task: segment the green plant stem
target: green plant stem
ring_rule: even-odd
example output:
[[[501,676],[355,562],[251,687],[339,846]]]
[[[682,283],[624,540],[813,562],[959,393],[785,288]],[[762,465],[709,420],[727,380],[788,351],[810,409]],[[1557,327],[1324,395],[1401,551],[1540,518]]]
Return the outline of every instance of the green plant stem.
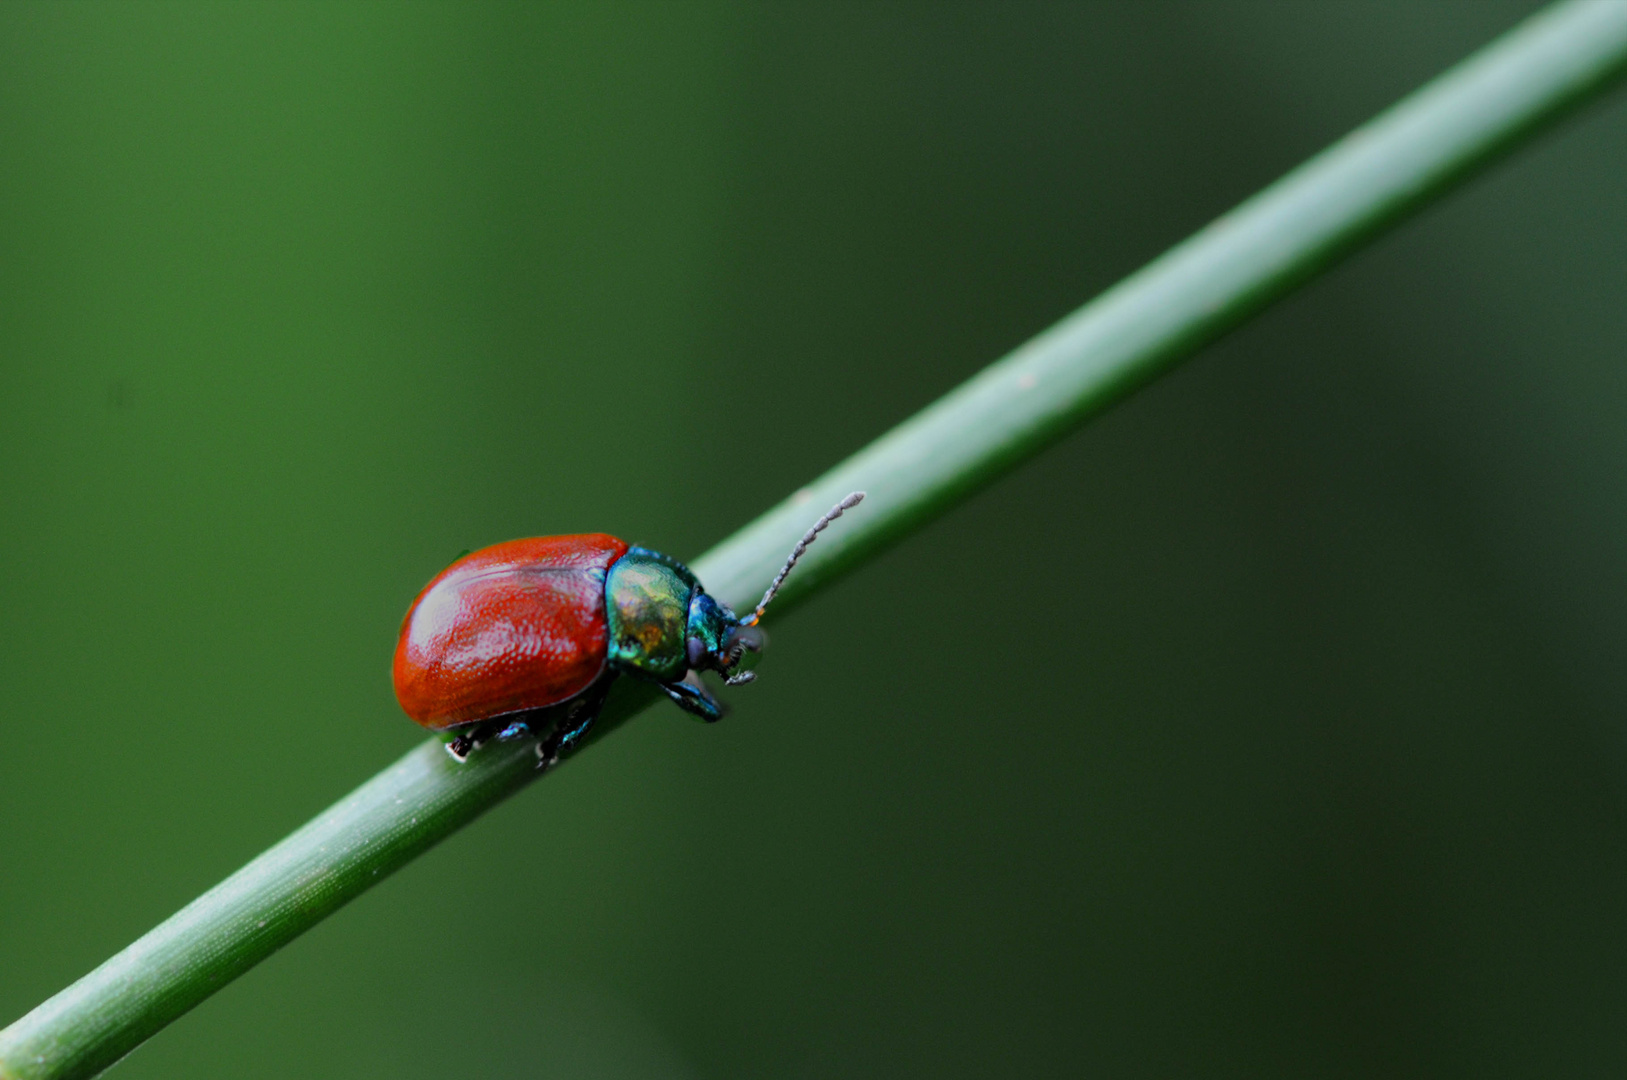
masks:
[[[711,591],[739,609],[751,605],[812,517],[849,490],[865,489],[870,498],[813,546],[778,601],[778,615],[1111,405],[1376,234],[1452,188],[1467,174],[1597,92],[1627,69],[1627,1],[1575,0],[1547,9],[1229,213],[803,489],[692,564]],[[537,775],[529,744],[493,744],[459,766],[431,739],[72,986],[0,1032],[0,1080],[92,1077],[278,948]],[[646,689],[619,685],[593,737],[601,737],[652,700]]]

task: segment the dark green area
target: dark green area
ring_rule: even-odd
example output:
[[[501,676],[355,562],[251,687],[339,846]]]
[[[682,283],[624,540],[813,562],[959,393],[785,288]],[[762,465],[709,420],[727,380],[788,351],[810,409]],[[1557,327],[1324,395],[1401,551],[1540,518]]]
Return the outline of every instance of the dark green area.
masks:
[[[1627,656],[1626,108],[1619,99],[1550,139],[791,618],[729,721],[708,729],[653,711],[374,891],[138,1051],[120,1076],[338,1076],[1465,1075],[1614,1073],[1627,1063],[1627,751],[1619,673]],[[65,985],[419,740],[390,699],[387,662],[401,611],[450,551],[532,533],[604,529],[681,556],[692,553],[1516,21],[1527,6],[914,8],[9,7],[0,13],[0,528],[11,568],[0,577],[7,764],[0,767],[0,1012],[8,1020]]]

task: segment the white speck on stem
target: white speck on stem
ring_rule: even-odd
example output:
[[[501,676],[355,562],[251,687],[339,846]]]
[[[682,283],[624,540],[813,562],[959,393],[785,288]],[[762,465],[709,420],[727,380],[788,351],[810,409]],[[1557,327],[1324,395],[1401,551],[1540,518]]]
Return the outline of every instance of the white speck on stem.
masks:
[[[1033,388],[1037,385],[1037,376],[1030,372],[1024,372],[1018,377],[1017,384],[1020,390],[1029,390]]]

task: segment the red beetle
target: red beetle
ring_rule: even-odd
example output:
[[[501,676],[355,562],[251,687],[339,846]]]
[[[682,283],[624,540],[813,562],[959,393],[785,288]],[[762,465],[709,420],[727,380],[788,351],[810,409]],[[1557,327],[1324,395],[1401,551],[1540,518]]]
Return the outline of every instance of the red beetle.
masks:
[[[622,673],[654,682],[681,707],[708,722],[721,718],[721,707],[700,682],[699,672],[715,670],[731,685],[752,681],[753,672],[737,670],[744,653],[761,651],[764,639],[756,624],[791,569],[820,531],[864,497],[860,491],[843,499],[803,536],[753,612],[743,619],[707,593],[689,569],[675,559],[600,533],[507,541],[460,558],[429,583],[410,606],[401,629],[393,665],[394,688],[401,706],[418,724],[436,731],[457,730],[447,749],[460,761],[486,738],[537,735],[539,762],[549,766],[579,741],[597,717],[613,680]]]

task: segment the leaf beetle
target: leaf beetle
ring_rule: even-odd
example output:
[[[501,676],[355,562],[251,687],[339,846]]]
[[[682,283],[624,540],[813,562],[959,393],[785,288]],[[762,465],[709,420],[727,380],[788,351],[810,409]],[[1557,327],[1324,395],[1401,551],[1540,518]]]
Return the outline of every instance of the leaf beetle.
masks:
[[[715,671],[731,686],[750,682],[755,674],[739,667],[746,652],[761,652],[765,639],[757,624],[792,568],[821,531],[864,498],[857,491],[840,501],[804,534],[754,610],[743,619],[705,590],[692,572],[678,560],[605,534],[582,534],[511,540],[462,556],[433,579],[416,597],[404,618],[394,656],[393,679],[397,700],[410,718],[430,730],[456,732],[446,748],[459,762],[487,739],[536,736],[539,764],[546,768],[579,742],[597,718],[614,680],[622,674],[654,683],[682,708],[708,723],[722,718],[722,708],[701,682],[700,672]]]

